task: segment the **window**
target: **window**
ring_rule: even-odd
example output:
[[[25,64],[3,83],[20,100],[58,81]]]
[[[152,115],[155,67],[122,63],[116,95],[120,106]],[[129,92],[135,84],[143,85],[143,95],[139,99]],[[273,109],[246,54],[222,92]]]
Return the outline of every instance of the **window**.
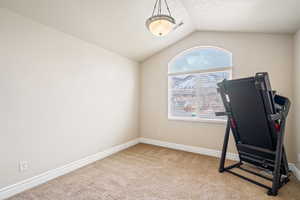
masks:
[[[198,47],[190,50],[186,51],[172,59],[169,64],[168,73],[168,81],[169,85],[168,90],[168,114],[169,119],[200,121],[224,121],[226,117],[219,117],[215,116],[215,112],[224,111],[223,104],[221,98],[217,92],[217,83],[225,79],[230,79],[232,71],[232,55],[229,51],[215,47]]]

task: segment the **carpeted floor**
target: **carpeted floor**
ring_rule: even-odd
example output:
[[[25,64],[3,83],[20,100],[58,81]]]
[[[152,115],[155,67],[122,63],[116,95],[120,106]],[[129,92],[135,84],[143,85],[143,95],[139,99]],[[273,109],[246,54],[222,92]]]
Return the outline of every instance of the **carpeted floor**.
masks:
[[[251,200],[274,199],[300,200],[300,182],[296,181],[295,177],[292,177],[290,183],[281,189],[277,197],[268,197],[265,190],[246,181],[240,179],[228,173],[218,173],[218,168],[219,160],[216,158],[159,147],[143,144],[139,144],[126,150],[82,168],[64,176],[58,178],[40,186],[10,198],[10,200],[222,200],[231,199]]]

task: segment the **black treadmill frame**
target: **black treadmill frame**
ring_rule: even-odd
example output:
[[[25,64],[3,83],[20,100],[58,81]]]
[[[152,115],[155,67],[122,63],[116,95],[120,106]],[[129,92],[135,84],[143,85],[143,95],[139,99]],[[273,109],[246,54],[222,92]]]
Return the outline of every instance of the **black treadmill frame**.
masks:
[[[219,168],[220,173],[224,172],[228,172],[245,180],[255,184],[268,190],[267,194],[270,195],[275,196],[278,194],[278,190],[284,185],[289,182],[289,172],[287,159],[283,143],[285,130],[286,118],[288,114],[290,106],[290,102],[287,98],[281,97],[285,99],[284,105],[282,105],[282,109],[278,112],[275,111],[274,98],[273,100],[274,93],[270,94],[272,98],[267,101],[264,99],[264,103],[269,103],[272,109],[273,107],[275,112],[270,113],[268,117],[271,129],[273,136],[276,136],[276,147],[274,150],[266,149],[246,144],[238,144],[235,137],[236,145],[247,145],[247,147],[260,152],[264,153],[268,153],[275,154],[275,158],[273,176],[272,178],[263,175],[251,170],[242,167],[243,163],[239,150],[238,151],[240,161],[232,165],[225,167],[225,162],[229,138],[230,130],[233,132],[233,136],[238,131],[235,124],[235,120],[233,117],[230,101],[227,100],[227,79],[218,84],[218,92],[220,93],[226,112],[217,112],[215,116],[223,116],[227,115],[227,123],[222,151]],[[257,73],[255,77],[255,83],[258,91],[268,93],[270,88],[269,81],[264,78],[268,78],[268,73]],[[249,173],[265,179],[272,182],[272,187],[270,187],[233,171],[231,170],[237,168]],[[275,129],[274,122],[280,120],[280,127],[279,131]],[[283,167],[287,174],[283,174],[281,168]],[[246,159],[254,159],[250,157]]]

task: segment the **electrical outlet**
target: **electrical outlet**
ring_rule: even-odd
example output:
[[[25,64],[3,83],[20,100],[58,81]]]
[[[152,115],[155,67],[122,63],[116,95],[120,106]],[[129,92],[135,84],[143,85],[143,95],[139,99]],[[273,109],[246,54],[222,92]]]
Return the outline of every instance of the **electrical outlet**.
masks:
[[[26,161],[20,161],[19,164],[19,171],[22,172],[27,171],[29,166],[28,167],[28,162]]]

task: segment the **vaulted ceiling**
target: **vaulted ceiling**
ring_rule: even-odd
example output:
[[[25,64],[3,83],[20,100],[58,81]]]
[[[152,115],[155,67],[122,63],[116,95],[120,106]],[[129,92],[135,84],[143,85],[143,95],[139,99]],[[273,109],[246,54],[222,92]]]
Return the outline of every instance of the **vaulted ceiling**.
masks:
[[[278,33],[293,33],[300,28],[300,0],[168,0],[173,15],[178,23],[183,21],[184,25],[180,27],[168,35],[162,38],[156,37],[149,33],[145,26],[145,21],[151,14],[155,0],[0,0],[0,7],[4,7],[31,19],[77,37],[81,39],[95,44],[129,58],[138,61],[142,61],[159,51],[181,39],[196,30],[205,31],[228,31],[251,32]]]

